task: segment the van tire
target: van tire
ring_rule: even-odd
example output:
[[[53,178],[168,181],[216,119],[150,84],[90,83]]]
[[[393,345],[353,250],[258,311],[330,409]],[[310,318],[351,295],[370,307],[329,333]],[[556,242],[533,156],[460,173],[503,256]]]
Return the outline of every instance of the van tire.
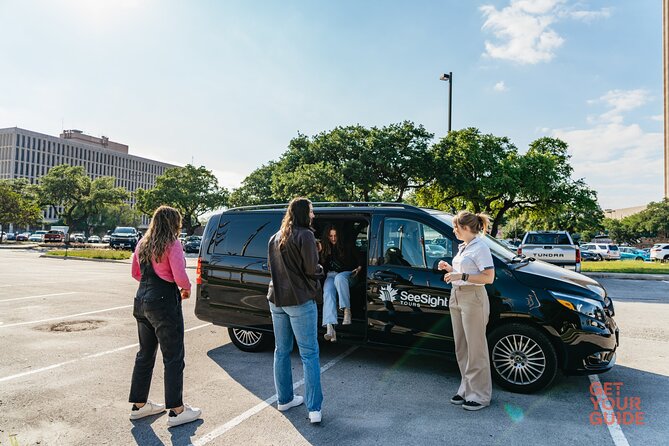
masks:
[[[532,393],[540,390],[550,385],[557,373],[557,358],[555,349],[546,335],[532,326],[516,323],[509,323],[493,330],[488,337],[488,343],[492,377],[501,387],[517,393]],[[514,362],[521,365],[517,367],[513,366]],[[515,345],[520,348],[511,347]]]
[[[259,331],[230,327],[228,330],[229,336],[235,346],[241,350],[247,352],[257,352],[266,351],[273,343],[273,336],[268,333]]]

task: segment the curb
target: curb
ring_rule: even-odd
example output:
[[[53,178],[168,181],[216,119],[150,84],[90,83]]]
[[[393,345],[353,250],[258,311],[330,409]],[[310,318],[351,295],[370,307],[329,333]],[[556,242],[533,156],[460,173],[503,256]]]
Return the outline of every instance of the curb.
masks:
[[[38,247],[40,246],[37,244],[23,245],[12,245],[14,244],[8,245],[0,244],[0,250],[6,249],[7,250],[29,249],[39,248]]]
[[[616,273],[594,272],[587,272],[581,273],[589,277],[596,278],[623,279],[621,280],[646,280],[665,281],[669,281],[669,274],[650,274],[628,273]]]
[[[125,260],[103,259],[86,258],[71,256],[56,256],[43,254],[39,256],[42,258],[48,258],[64,260],[90,261],[97,262],[118,263],[127,264],[131,264],[130,259]]]

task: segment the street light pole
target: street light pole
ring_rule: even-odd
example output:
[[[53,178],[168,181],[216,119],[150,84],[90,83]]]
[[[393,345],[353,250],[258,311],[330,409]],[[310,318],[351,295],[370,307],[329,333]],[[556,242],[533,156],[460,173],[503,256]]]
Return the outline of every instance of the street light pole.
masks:
[[[452,109],[452,82],[453,76],[451,71],[447,74],[445,73],[440,76],[440,80],[444,81],[448,81],[449,85],[448,114],[448,132],[450,133],[451,129]]]

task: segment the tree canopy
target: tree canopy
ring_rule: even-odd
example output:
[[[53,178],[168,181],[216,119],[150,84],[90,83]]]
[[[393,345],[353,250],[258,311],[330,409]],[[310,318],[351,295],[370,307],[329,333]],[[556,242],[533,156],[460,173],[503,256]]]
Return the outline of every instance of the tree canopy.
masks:
[[[183,228],[189,235],[193,233],[195,229],[202,226],[198,218],[207,212],[225,206],[228,201],[229,192],[224,188],[219,187],[217,177],[203,166],[195,167],[189,164],[184,167],[167,169],[163,175],[157,177],[155,188],[148,190],[138,189],[135,194],[138,207],[142,212],[150,216],[156,208],[162,205],[169,205],[179,210],[183,218]]]
[[[4,230],[9,223],[22,226],[38,223],[42,216],[42,210],[39,204],[36,188],[24,179],[17,179],[15,180],[4,180],[0,181],[0,227]]]
[[[59,215],[65,224],[88,232],[94,218],[106,207],[119,205],[130,197],[125,188],[115,186],[115,179],[111,177],[100,177],[92,180],[86,173],[82,166],[72,166],[64,164],[52,168],[40,179],[39,194],[41,204],[51,206],[56,210],[59,206],[64,209]]]

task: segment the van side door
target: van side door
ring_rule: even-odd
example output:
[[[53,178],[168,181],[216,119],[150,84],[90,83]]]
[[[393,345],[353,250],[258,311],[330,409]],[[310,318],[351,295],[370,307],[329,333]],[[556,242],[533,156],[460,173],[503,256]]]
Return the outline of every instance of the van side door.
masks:
[[[370,343],[390,344],[398,346],[450,352],[454,351],[450,315],[448,307],[451,285],[442,281],[443,273],[436,271],[437,262],[442,259],[451,262],[453,255],[453,242],[444,229],[438,229],[413,214],[375,215],[379,220],[372,225],[376,231],[375,258],[371,259],[368,274],[368,339]]]

